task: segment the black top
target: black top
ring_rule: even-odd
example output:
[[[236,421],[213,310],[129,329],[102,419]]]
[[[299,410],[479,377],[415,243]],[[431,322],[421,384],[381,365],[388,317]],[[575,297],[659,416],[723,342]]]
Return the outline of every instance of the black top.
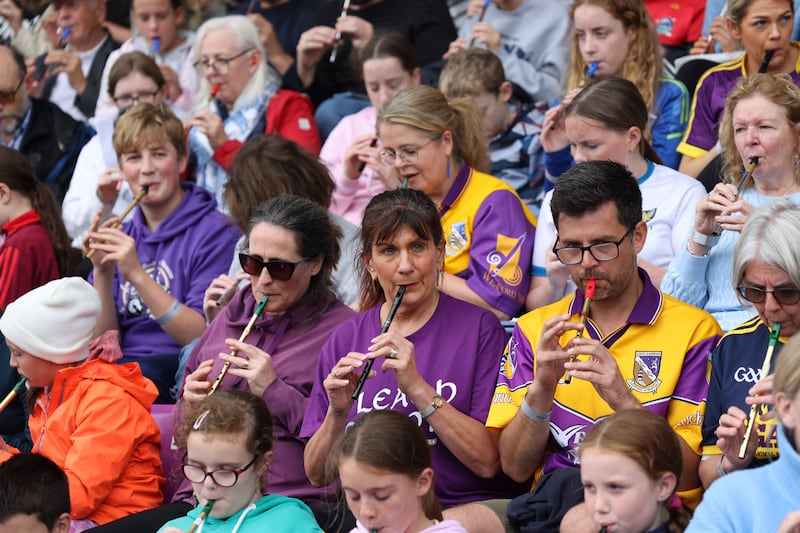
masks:
[[[445,0],[383,0],[375,5],[356,11],[351,9],[350,15],[359,17],[371,23],[376,30],[396,31],[405,35],[414,46],[419,67],[439,61],[457,34]],[[350,40],[346,38],[339,49],[335,63],[329,63],[329,53],[325,53],[316,67],[314,80],[310,87],[303,87],[298,78],[295,64],[284,74],[283,87],[308,94],[316,105],[333,95],[342,92],[366,93]],[[340,0],[331,2],[321,7],[308,17],[306,29],[320,25],[333,27],[341,12],[342,4]]]

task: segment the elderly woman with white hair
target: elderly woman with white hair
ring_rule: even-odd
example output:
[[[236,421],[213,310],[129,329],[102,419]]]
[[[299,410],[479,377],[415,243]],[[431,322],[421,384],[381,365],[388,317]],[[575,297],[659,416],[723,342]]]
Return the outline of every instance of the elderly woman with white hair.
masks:
[[[195,54],[197,67],[201,76],[200,98],[201,104],[189,121],[189,150],[196,159],[197,183],[213,192],[221,209],[225,210],[222,192],[229,168],[237,152],[248,139],[265,134],[276,134],[295,142],[314,155],[319,155],[321,143],[310,100],[299,93],[278,89],[280,81],[274,71],[268,66],[264,49],[255,25],[245,16],[229,16],[211,19],[200,27],[197,34]]]
[[[736,470],[757,467],[775,461],[778,456],[778,444],[775,438],[777,423],[774,417],[766,416],[766,408],[773,404],[773,377],[770,372],[761,373],[768,346],[773,348],[772,362],[783,356],[782,345],[800,329],[800,247],[800,206],[788,198],[780,198],[759,208],[749,217],[736,243],[733,260],[733,284],[742,302],[751,302],[758,314],[729,331],[712,353],[710,383],[703,427],[703,459],[698,470],[705,488],[718,478]],[[756,409],[756,416],[745,424],[753,403],[764,405],[764,410]],[[748,445],[742,445],[747,430],[751,432]]]

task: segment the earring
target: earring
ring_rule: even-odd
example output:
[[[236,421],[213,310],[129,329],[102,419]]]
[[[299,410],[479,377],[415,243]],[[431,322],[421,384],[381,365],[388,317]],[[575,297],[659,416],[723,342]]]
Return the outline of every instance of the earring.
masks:
[[[450,179],[451,175],[451,162],[448,158],[446,169],[446,178],[449,179]]]

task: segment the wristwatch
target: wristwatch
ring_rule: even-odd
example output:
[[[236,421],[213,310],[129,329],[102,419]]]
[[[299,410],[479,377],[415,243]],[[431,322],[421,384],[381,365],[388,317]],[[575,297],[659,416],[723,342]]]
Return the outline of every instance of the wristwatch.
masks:
[[[429,405],[420,411],[420,414],[423,419],[426,419],[438,409],[442,407],[446,403],[444,399],[439,394],[435,394],[430,405]]]

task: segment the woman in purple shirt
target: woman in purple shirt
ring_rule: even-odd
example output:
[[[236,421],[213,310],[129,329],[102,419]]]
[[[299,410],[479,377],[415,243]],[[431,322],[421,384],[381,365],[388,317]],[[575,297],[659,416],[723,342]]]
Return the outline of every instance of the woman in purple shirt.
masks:
[[[442,293],[439,288],[444,258],[444,235],[434,203],[424,192],[400,188],[376,196],[366,208],[361,233],[361,260],[362,314],[337,328],[323,348],[300,435],[309,438],[304,455],[305,472],[313,485],[326,485],[336,479],[336,471],[326,464],[330,450],[353,420],[370,410],[391,409],[406,413],[425,432],[434,464],[436,493],[446,506],[493,498],[507,498],[526,489],[499,474],[499,457],[495,437],[484,427],[506,336],[497,318],[491,312]],[[374,369],[353,401],[356,384],[368,360],[376,360]],[[405,291],[392,321],[387,318],[400,289]],[[388,331],[382,332],[382,323],[391,322]]]

